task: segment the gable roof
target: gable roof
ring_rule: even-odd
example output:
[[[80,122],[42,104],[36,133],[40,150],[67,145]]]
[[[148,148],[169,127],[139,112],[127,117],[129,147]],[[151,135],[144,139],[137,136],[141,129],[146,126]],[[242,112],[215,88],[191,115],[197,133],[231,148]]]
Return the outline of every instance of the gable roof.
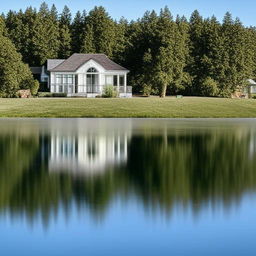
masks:
[[[55,68],[65,61],[65,59],[48,59],[47,62],[47,69],[48,71],[51,70]]]
[[[250,85],[256,85],[256,83],[253,79],[249,79],[247,80]]]
[[[127,69],[114,62],[108,58],[105,54],[77,54],[75,53],[70,57],[66,60],[62,62],[57,66],[53,68],[49,69],[49,71],[58,72],[74,72],[84,64],[90,60],[94,60],[95,61],[99,64],[106,70],[126,71],[128,71]]]

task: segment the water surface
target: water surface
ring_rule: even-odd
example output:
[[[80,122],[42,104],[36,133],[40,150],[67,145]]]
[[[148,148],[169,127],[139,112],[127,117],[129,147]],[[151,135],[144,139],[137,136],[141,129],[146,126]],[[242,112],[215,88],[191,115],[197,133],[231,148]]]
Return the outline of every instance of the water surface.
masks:
[[[256,232],[256,120],[250,119],[227,120],[223,119],[184,120],[130,119],[0,119],[0,255],[7,255],[153,255],[256,255],[255,237]]]

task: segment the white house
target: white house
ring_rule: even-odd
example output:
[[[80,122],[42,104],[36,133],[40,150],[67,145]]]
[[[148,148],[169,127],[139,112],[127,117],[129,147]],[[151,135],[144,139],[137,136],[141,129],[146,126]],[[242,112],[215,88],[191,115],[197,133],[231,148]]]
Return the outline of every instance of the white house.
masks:
[[[248,90],[249,94],[256,94],[256,82],[254,80],[250,79],[247,80],[249,85],[248,86]]]
[[[104,87],[112,84],[118,93],[119,97],[132,97],[132,88],[127,85],[127,75],[129,71],[111,60],[104,54],[74,54],[66,60],[58,59],[49,59],[47,62],[47,70],[49,73],[48,85],[51,93],[67,93],[68,96],[74,96],[95,97],[101,95],[104,91]]]

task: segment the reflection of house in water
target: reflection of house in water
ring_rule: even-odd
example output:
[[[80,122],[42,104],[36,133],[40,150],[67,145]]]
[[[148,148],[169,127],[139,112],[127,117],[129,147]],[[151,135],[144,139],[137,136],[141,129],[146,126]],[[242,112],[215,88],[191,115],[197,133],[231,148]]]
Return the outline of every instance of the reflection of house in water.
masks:
[[[108,168],[120,165],[125,164],[127,160],[127,146],[129,136],[125,133],[114,132],[102,133],[79,133],[79,131],[68,134],[62,133],[56,131],[56,132],[51,133],[50,139],[49,166],[49,170],[53,172],[69,172],[75,174],[94,174],[102,172]]]

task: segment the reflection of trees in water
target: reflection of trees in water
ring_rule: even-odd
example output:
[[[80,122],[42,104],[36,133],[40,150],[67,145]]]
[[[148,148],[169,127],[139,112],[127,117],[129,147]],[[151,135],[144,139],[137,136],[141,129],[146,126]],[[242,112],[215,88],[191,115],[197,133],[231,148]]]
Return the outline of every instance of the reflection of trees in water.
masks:
[[[187,132],[148,136],[138,135],[133,136],[128,146],[128,157],[126,166],[110,166],[103,174],[94,176],[74,176],[69,173],[48,172],[48,156],[43,156],[42,149],[50,140],[50,135],[38,136],[39,135],[25,136],[11,134],[0,137],[1,164],[0,179],[1,184],[0,191],[0,206],[2,210],[8,210],[13,214],[24,212],[32,218],[39,213],[47,220],[52,212],[56,212],[61,204],[69,211],[71,204],[75,202],[76,206],[81,207],[85,206],[92,210],[93,214],[99,214],[103,213],[113,198],[121,195],[126,196],[135,193],[138,199],[142,199],[145,206],[155,209],[160,209],[170,212],[175,203],[189,205],[191,202],[194,206],[194,210],[198,210],[204,203],[209,201],[213,203],[221,201],[226,205],[234,200],[238,200],[246,191],[255,190],[256,186],[256,173],[254,169],[256,158],[252,157],[251,142],[255,135],[246,130],[239,136],[235,130],[228,132],[215,130],[206,132],[198,133]]]
[[[249,145],[252,138],[249,133],[244,135],[241,139],[237,138],[236,133],[232,132],[223,134],[218,133],[171,135],[164,137],[159,136],[151,137],[134,137],[131,143],[129,154],[128,176],[137,191],[142,197],[145,203],[153,207],[157,205],[166,209],[171,208],[175,202],[182,203],[192,203],[195,210],[206,202],[223,201],[226,205],[234,199],[238,199],[244,192],[256,188],[256,172],[254,168],[256,162],[255,158],[248,159],[249,151]]]

